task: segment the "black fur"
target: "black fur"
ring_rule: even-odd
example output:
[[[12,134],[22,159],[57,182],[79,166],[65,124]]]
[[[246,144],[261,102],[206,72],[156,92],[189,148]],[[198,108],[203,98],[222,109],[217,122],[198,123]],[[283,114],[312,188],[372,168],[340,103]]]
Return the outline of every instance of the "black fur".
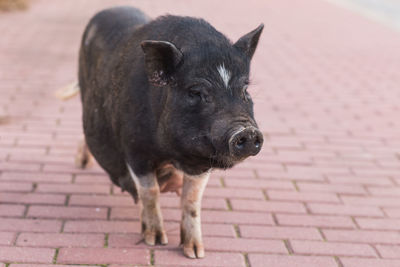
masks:
[[[110,176],[112,181],[135,196],[136,192],[132,181],[129,177],[126,165],[128,163],[139,178],[155,170],[162,163],[170,162],[188,174],[200,174],[212,168],[229,168],[242,159],[234,158],[229,152],[228,140],[234,130],[241,126],[257,126],[253,116],[253,103],[246,90],[249,78],[250,61],[256,48],[263,25],[243,37],[234,45],[227,38],[202,19],[174,16],[163,16],[151,21],[140,10],[130,7],[119,7],[102,11],[92,18],[84,33],[80,50],[79,77],[83,107],[83,122],[86,141],[93,155]],[[217,70],[219,65],[224,65],[231,74],[229,88],[226,88]]]

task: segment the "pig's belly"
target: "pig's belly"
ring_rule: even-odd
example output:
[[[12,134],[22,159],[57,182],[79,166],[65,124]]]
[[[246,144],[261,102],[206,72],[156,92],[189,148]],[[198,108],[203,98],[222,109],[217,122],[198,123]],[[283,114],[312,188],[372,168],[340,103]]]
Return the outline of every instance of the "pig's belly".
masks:
[[[176,169],[173,165],[168,163],[163,165],[159,168],[158,168],[156,172],[158,184],[159,184],[160,190],[162,193],[167,192],[173,192],[178,193],[176,194],[180,196],[183,184],[183,172],[179,170]]]

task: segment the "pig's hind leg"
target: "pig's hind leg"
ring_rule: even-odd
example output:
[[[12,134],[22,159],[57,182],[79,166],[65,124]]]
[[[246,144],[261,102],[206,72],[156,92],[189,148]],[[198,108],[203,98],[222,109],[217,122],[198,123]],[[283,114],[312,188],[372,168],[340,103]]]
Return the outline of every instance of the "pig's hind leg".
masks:
[[[181,232],[181,243],[183,246],[183,251],[184,255],[190,258],[204,258],[204,248],[202,240],[200,211],[201,213],[201,202],[203,193],[208,181],[210,173],[208,172],[201,175],[195,176],[184,175],[183,182],[183,186],[181,200],[182,211]]]
[[[93,164],[93,157],[87,145],[85,140],[82,140],[78,146],[78,150],[77,153],[75,157],[75,166],[79,168],[84,169],[87,167],[91,167]]]
[[[136,186],[140,201],[140,216],[142,228],[142,233],[145,243],[149,245],[155,245],[158,241],[163,245],[167,244],[168,240],[163,224],[163,220],[160,207],[159,200],[160,190],[155,173],[151,173],[144,177],[137,177],[129,165],[127,165],[130,174]]]

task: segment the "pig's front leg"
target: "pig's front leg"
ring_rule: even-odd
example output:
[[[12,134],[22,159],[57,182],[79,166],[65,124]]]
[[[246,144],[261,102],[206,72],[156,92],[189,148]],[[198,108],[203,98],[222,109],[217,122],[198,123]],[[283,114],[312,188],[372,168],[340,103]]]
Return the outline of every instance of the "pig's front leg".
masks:
[[[204,258],[204,248],[202,240],[200,211],[201,213],[201,204],[202,196],[210,175],[210,173],[209,172],[196,176],[184,175],[183,186],[181,201],[182,210],[181,233],[181,243],[183,246],[183,251],[184,255],[190,258]]]
[[[162,245],[168,244],[168,240],[163,224],[163,220],[159,203],[159,199],[160,191],[156,176],[153,172],[144,177],[137,177],[133,172],[128,164],[128,168],[131,176],[135,183],[138,193],[140,201],[140,215],[142,229],[142,233],[145,243],[149,245],[155,245],[158,239]]]

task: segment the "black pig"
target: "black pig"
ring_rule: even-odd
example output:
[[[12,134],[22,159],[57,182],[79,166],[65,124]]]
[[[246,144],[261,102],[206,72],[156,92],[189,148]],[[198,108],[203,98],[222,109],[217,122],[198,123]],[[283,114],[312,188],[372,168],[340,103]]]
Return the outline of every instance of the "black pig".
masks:
[[[200,221],[200,209],[202,195],[212,168],[225,169],[260,151],[264,139],[253,117],[253,103],[248,91],[250,61],[256,49],[263,25],[245,35],[233,44],[222,34],[205,21],[201,19],[168,15],[151,20],[139,10],[132,7],[117,7],[102,11],[93,17],[86,28],[81,43],[79,65],[79,83],[83,108],[83,122],[86,143],[94,157],[109,175],[114,184],[129,192],[137,202],[140,198],[142,234],[146,243],[153,246],[157,242],[164,244],[168,243],[158,200],[160,192],[175,191],[182,194],[182,204],[181,241],[185,255],[191,258],[204,258]]]

